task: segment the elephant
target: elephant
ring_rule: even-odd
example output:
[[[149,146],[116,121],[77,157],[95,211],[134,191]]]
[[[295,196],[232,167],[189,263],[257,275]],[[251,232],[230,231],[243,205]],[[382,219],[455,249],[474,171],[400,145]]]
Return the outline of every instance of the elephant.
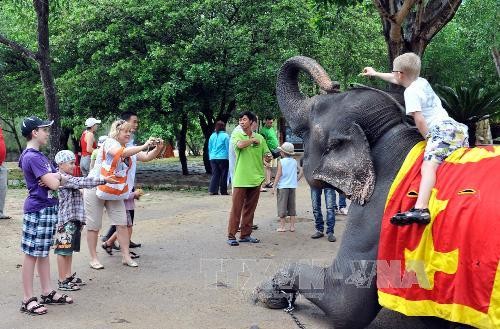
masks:
[[[333,328],[365,328],[374,320],[381,309],[377,297],[376,280],[358,272],[353,276],[353,264],[365,264],[364,261],[377,259],[379,237],[384,207],[390,186],[406,156],[413,146],[424,139],[404,112],[402,95],[369,88],[353,88],[344,92],[339,92],[339,84],[331,80],[323,68],[313,59],[302,56],[291,57],[284,63],[278,73],[276,88],[278,103],[283,115],[295,133],[303,138],[304,144],[303,171],[309,185],[317,187],[332,187],[346,194],[351,201],[346,227],[337,255],[330,266],[325,268],[301,264],[290,264],[276,273],[272,278],[261,283],[254,291],[255,299],[272,308],[285,308],[289,294],[299,293],[323,310]],[[309,97],[301,93],[298,83],[299,72],[308,73],[322,90],[321,94]],[[418,322],[425,321],[425,326],[438,328],[455,327],[453,323],[431,317],[419,317]],[[416,317],[405,317],[409,324],[405,328],[412,328]]]

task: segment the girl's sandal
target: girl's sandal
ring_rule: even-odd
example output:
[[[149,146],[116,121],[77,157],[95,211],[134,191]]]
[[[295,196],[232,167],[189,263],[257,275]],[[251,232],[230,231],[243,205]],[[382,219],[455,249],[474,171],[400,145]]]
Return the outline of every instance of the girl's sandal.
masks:
[[[41,303],[44,304],[71,304],[74,302],[73,301],[68,295],[62,294],[58,299],[54,299],[56,292],[55,290],[51,291],[47,296],[41,295]]]
[[[108,246],[107,243],[108,242],[103,242],[101,246],[105,250],[107,254],[111,256],[112,255],[114,254],[112,252],[113,248],[112,246]]]
[[[20,312],[26,313],[33,316],[42,315],[47,313],[47,309],[36,311],[40,309],[40,308],[44,308],[44,305],[38,303],[37,297],[33,297],[24,302],[23,301],[20,310]],[[37,302],[32,307],[28,308],[28,305],[33,302]]]

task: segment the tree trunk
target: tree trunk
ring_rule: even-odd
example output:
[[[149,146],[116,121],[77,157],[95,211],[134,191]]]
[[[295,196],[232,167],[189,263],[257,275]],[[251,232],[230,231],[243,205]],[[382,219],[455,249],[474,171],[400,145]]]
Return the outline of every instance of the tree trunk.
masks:
[[[208,141],[212,133],[214,128],[215,118],[213,117],[213,113],[210,107],[209,101],[205,98],[203,102],[203,105],[198,117],[199,117],[200,126],[205,139],[203,150],[203,159],[205,170],[207,174],[212,174],[211,167],[209,158],[208,145]]]
[[[469,141],[469,145],[470,147],[474,147],[476,144],[476,122],[468,122],[467,125],[468,129]]]
[[[407,52],[413,52],[420,56],[422,56],[427,46],[435,35],[453,18],[462,1],[460,0],[432,0],[428,1],[418,0],[372,0],[377,9],[382,20],[384,36],[388,47],[388,69],[392,70],[393,60],[398,56]]]
[[[188,118],[187,114],[183,112],[182,114],[181,125],[181,129],[179,134],[178,145],[179,159],[181,164],[182,170],[182,174],[185,175],[189,175],[187,163],[186,150],[186,140],[188,124]]]
[[[8,119],[6,118],[0,117],[1,120],[8,126],[10,130],[3,128],[4,132],[7,132],[12,133],[16,142],[16,144],[18,148],[19,154],[21,154],[23,150],[16,127],[15,126],[15,118],[12,118],[12,117]]]
[[[62,130],[60,138],[60,145],[61,149],[69,149],[68,142],[73,131],[73,129],[69,128],[65,127],[67,128],[62,128]]]
[[[492,50],[492,54],[495,65],[497,72],[497,73],[500,78],[500,52],[494,47]]]
[[[50,156],[52,159],[61,148],[61,130],[59,106],[56,91],[55,82],[52,74],[51,67],[48,18],[49,16],[49,0],[33,0],[34,7],[37,15],[38,47],[37,60],[42,84],[44,91],[45,107],[49,120],[55,121],[51,128],[50,145]]]

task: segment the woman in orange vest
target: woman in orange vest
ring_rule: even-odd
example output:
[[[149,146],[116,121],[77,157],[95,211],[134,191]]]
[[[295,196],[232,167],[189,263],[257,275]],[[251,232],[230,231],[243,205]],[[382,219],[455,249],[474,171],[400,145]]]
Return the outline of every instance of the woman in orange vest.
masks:
[[[90,169],[91,155],[93,151],[97,146],[94,135],[98,128],[98,124],[102,121],[91,117],[85,121],[86,130],[82,134],[80,141],[81,152],[80,167],[83,176],[86,177],[89,173]]]
[[[137,159],[141,161],[149,161],[155,158],[163,148],[163,141],[156,142],[154,138],[150,138],[144,145],[125,147],[131,138],[131,126],[126,120],[117,120],[111,126],[109,135],[101,147],[103,151],[98,153],[94,167],[89,174],[90,177],[99,177],[103,175],[114,175],[119,183],[112,186],[105,185],[105,193],[99,193],[94,189],[84,189],[84,201],[87,229],[87,242],[91,258],[90,267],[94,269],[101,269],[105,267],[98,261],[96,250],[99,230],[102,226],[102,216],[104,207],[112,225],[116,225],[117,235],[121,250],[123,264],[132,267],[138,267],[137,263],[132,260],[129,250],[129,239],[128,222],[124,200],[129,196],[130,190],[128,189],[130,177],[128,173],[135,164]],[[149,153],[144,152],[152,146],[156,146]],[[117,196],[124,196],[120,200]]]

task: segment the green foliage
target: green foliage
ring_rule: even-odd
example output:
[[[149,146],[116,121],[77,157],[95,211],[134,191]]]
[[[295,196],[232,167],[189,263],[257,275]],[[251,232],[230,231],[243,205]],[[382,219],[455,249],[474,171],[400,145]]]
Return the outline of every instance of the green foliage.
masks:
[[[491,86],[498,82],[498,77],[491,53],[492,46],[499,48],[498,34],[499,28],[498,0],[469,0],[463,2],[453,20],[445,26],[441,32],[435,37],[428,47],[424,55],[422,75],[426,77],[430,82],[445,85],[469,85],[481,80],[484,86]]]
[[[481,83],[477,82],[469,86],[459,86],[455,88],[447,86],[436,86],[436,91],[441,99],[443,106],[454,119],[465,124],[469,124],[497,115],[500,111],[500,88],[496,88],[492,90],[488,90],[482,87]]]
[[[282,63],[293,55],[306,55],[314,58],[345,88],[352,82],[367,82],[357,75],[365,65],[380,69],[387,67],[387,50],[378,13],[370,0],[268,0],[256,1],[234,0],[99,0],[91,1],[59,0],[52,2],[50,27],[53,64],[64,127],[73,129],[74,136],[79,137],[86,117],[94,116],[104,120],[102,133],[123,110],[138,111],[141,121],[138,139],[144,140],[153,134],[175,143],[179,135],[181,114],[186,113],[189,121],[187,141],[191,149],[198,148],[217,119],[226,120],[241,110],[253,110],[262,117],[266,115],[280,116],[275,95],[276,74]],[[423,75],[444,85],[467,85],[481,77],[485,86],[494,85],[496,77],[490,53],[497,27],[497,11],[493,0],[469,0],[464,2],[454,20],[441,31],[425,52]],[[11,118],[34,114],[44,116],[43,97],[36,65],[0,46],[0,115]],[[31,1],[0,0],[0,33],[32,49],[36,49],[36,23]],[[302,79],[304,92],[315,95],[319,90],[307,79]],[[23,11],[16,2],[22,3]]]
[[[358,76],[364,66],[385,67],[387,62],[387,47],[381,29],[378,14],[371,4],[363,3],[344,8],[332,5],[318,12],[313,22],[322,36],[319,41],[317,57],[328,71],[333,72],[331,78],[340,82],[343,87],[347,88],[350,83],[357,82],[366,83],[366,79]]]

